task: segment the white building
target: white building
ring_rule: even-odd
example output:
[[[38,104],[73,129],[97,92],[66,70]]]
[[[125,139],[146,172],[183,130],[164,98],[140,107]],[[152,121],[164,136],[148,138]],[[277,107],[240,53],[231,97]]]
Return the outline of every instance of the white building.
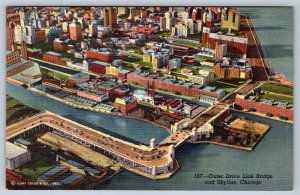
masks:
[[[13,170],[25,164],[31,160],[31,155],[30,151],[29,151],[14,144],[10,142],[6,141],[6,168],[10,170]]]
[[[26,43],[29,44],[35,44],[36,42],[36,28],[33,26],[26,26]]]
[[[189,29],[189,34],[197,34],[201,32],[202,28],[202,21],[200,20],[195,21],[191,19],[187,19],[183,22],[185,22],[185,24]]]
[[[88,71],[89,68],[88,63],[85,59],[83,62],[84,63],[76,62],[68,61],[67,64],[68,67],[80,70],[87,71]]]
[[[175,58],[170,60],[169,61],[169,67],[172,68],[176,68],[177,69],[181,67],[181,59],[179,58]]]

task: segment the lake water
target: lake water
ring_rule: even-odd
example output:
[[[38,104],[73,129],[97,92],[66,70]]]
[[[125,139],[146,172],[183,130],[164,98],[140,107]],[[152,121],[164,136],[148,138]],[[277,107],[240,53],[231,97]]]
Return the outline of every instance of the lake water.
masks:
[[[293,81],[293,76],[294,74],[293,69],[294,65],[293,54],[293,35],[294,37],[293,28],[293,7],[240,7],[239,10],[242,13],[249,16],[253,21],[254,26],[263,48],[268,58],[269,63],[273,72],[278,73],[283,73],[289,80]]]

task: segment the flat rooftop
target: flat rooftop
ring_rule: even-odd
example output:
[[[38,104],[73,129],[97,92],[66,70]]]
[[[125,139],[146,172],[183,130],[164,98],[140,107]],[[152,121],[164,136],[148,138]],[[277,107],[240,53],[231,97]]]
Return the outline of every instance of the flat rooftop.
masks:
[[[120,85],[120,84],[117,83],[117,82],[109,80],[105,81],[104,81],[97,86],[99,87],[107,89],[110,89]]]
[[[83,175],[76,173],[74,173],[69,176],[60,181],[59,180],[59,184],[63,185],[67,185],[71,184],[76,181],[81,179],[85,177]]]
[[[8,141],[6,141],[6,159],[13,159],[27,152],[29,150],[27,150],[16,145]]]
[[[62,56],[62,54],[51,51],[47,51],[49,52],[45,52],[46,54],[53,55],[58,57]]]
[[[61,172],[62,171],[66,169],[65,167],[61,166],[56,166],[54,167],[49,170],[45,172],[41,175],[40,174],[39,178],[45,181],[49,180],[50,178],[56,174]]]

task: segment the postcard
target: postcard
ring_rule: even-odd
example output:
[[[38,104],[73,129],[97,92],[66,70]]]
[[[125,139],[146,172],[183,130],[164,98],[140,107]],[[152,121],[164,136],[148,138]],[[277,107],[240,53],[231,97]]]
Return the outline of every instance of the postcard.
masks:
[[[150,190],[275,190],[285,191],[293,189],[293,125],[294,121],[293,86],[293,7],[205,7],[201,6],[181,7],[109,7],[87,6],[7,6],[6,14],[6,187],[11,190]]]

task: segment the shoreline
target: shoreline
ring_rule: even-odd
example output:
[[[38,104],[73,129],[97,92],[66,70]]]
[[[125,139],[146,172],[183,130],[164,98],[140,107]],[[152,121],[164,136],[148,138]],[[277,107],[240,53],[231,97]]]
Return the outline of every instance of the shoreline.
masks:
[[[293,86],[294,82],[288,79],[287,80],[287,75],[285,75],[282,73],[275,72],[272,68],[272,64],[271,66],[268,60],[268,57],[261,43],[260,38],[257,34],[253,23],[254,20],[251,17],[240,13],[242,17],[243,16],[245,18],[247,27],[249,28],[250,34],[251,35],[254,42],[257,47],[257,50],[263,66],[268,77],[268,79],[273,78],[278,79],[280,83],[284,85]]]

